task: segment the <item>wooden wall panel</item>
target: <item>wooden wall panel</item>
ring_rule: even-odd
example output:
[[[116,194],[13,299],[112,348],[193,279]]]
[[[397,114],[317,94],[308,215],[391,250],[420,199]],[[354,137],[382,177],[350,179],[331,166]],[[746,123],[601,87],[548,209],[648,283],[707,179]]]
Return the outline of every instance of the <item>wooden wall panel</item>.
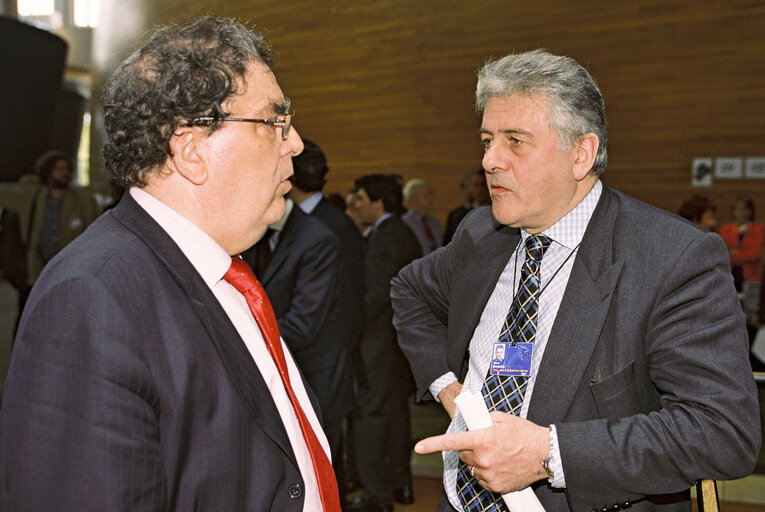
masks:
[[[488,57],[540,47],[575,58],[589,69],[603,90],[610,127],[609,163],[604,182],[662,208],[676,210],[683,198],[700,191],[717,200],[720,221],[729,220],[728,206],[738,192],[753,195],[765,220],[765,181],[716,181],[710,189],[690,188],[691,158],[705,156],[765,156],[765,4],[760,0],[676,0],[670,4],[657,0],[632,0],[617,2],[546,0],[528,3],[487,0],[483,2],[387,0],[317,2],[306,0],[209,0],[205,2],[182,0],[103,0],[104,15],[96,33],[97,71],[101,81],[146,29],[155,23],[182,22],[205,12],[231,16],[266,28],[279,54],[275,73],[286,94],[292,98],[298,114],[295,122],[302,135],[319,143],[328,154],[331,170],[327,191],[344,191],[357,175],[372,172],[397,172],[407,178],[423,177],[435,186],[437,212],[442,216],[459,201],[458,183],[462,175],[480,166],[481,151],[476,133],[481,119],[473,112],[474,70]]]

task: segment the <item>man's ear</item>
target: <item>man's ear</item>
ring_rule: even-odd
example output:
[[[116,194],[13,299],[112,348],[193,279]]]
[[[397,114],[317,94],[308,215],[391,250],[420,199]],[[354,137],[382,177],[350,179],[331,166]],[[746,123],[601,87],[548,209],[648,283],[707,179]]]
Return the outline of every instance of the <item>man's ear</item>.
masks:
[[[169,160],[175,172],[195,185],[201,185],[205,183],[208,177],[207,167],[203,155],[203,146],[206,140],[203,132],[204,128],[194,127],[178,127],[171,137],[169,142],[171,153]]]
[[[597,154],[599,146],[599,140],[596,134],[592,133],[587,133],[579,138],[574,144],[573,153],[574,162],[573,163],[573,172],[575,180],[580,181],[587,177],[593,167]]]

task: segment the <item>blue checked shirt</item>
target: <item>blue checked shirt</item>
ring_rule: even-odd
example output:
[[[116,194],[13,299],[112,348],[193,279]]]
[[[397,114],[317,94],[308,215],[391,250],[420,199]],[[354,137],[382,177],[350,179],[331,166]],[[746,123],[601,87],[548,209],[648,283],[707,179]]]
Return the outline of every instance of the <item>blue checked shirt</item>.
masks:
[[[539,309],[530,375],[520,415],[526,417],[534,387],[537,372],[577,254],[572,254],[579,244],[602,192],[602,183],[598,180],[589,193],[574,209],[542,233],[553,240],[541,263],[541,294],[539,298]],[[471,339],[469,367],[462,390],[479,395],[492,358],[492,347],[497,340],[520,279],[520,271],[525,259],[524,242],[531,234],[521,230],[522,239],[503,271],[484,309]],[[461,506],[456,490],[456,480],[458,465],[458,451],[444,451],[443,455],[444,463],[444,487],[451,504],[459,510]],[[553,424],[551,436],[552,459],[550,464],[554,477],[551,485],[561,488],[566,487],[555,428]],[[434,397],[458,378],[450,371],[432,383],[429,388]],[[446,433],[465,431],[466,427],[458,410]]]

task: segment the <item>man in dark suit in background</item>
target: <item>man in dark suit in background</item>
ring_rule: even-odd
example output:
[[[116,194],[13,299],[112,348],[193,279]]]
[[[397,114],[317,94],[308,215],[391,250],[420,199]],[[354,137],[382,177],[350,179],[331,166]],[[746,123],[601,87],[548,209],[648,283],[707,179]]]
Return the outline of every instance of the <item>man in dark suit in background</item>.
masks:
[[[352,410],[353,402],[352,367],[341,334],[341,325],[345,318],[342,303],[340,280],[340,252],[338,239],[331,230],[316,218],[307,215],[288,198],[285,216],[269,227],[268,234],[241,256],[255,272],[264,287],[273,307],[281,334],[317,398],[321,407],[324,428],[331,450],[335,469],[342,457],[340,450],[343,418]]]
[[[316,218],[326,225],[336,236],[339,242],[340,292],[340,308],[342,314],[334,328],[335,335],[339,338],[350,352],[356,349],[361,337],[363,326],[364,270],[364,240],[352,220],[323,196],[322,191],[326,181],[325,177],[329,170],[325,155],[319,146],[312,141],[304,139],[304,151],[293,158],[294,174],[292,178],[293,187],[288,196],[307,214]]]
[[[728,269],[727,251],[718,236],[604,186],[598,178],[606,169],[607,126],[601,94],[588,72],[574,60],[537,50],[490,61],[480,72],[475,102],[483,115],[480,133],[485,152],[483,160],[492,196],[492,208],[477,208],[464,219],[448,247],[403,269],[391,285],[396,327],[417,381],[419,399],[437,397],[453,418],[448,434],[420,441],[415,449],[419,453],[444,451],[444,496],[438,510],[505,510],[500,494],[532,486],[547,512],[632,509],[640,511],[690,511],[688,488],[701,478],[741,478],[753,470],[761,444],[756,387],[748,363],[745,321]],[[469,392],[480,395],[492,412],[493,427],[467,432],[461,414],[455,414],[455,396]],[[497,346],[505,346],[505,360],[521,361],[531,352],[524,364],[494,364],[491,359]]]
[[[443,245],[449,244],[460,222],[473,208],[474,197],[473,178],[473,172],[463,177],[460,183],[460,192],[463,198],[463,202],[460,206],[448,212],[443,238]]]
[[[401,501],[411,502],[411,476],[409,464],[411,449],[411,434],[408,398],[413,388],[412,378],[405,359],[397,343],[392,321],[393,313],[390,302],[390,281],[402,267],[422,255],[418,240],[406,224],[401,220],[402,200],[401,186],[396,176],[375,174],[364,176],[356,180],[358,207],[362,221],[372,225],[365,258],[364,332],[360,346],[364,373],[353,421],[353,436],[357,466],[364,494],[350,504],[349,511],[391,511],[393,497]]]
[[[327,320],[327,330],[333,334],[334,339],[345,347],[352,362],[355,380],[358,381],[362,367],[360,354],[358,348],[363,328],[364,300],[364,239],[348,215],[331,203],[322,193],[329,170],[325,154],[317,144],[304,138],[304,151],[293,158],[294,174],[292,178],[293,187],[288,195],[306,214],[316,218],[325,224],[336,236],[339,242],[339,266],[338,285],[339,295],[337,302],[336,314]],[[348,466],[344,465],[344,457],[333,455],[333,462],[343,496],[345,480],[353,481],[357,480],[357,472],[355,468],[352,446],[348,435],[341,444],[346,447]],[[339,413],[348,414],[354,405],[352,400],[346,401],[341,397],[336,397],[333,409]]]
[[[267,299],[238,254],[254,244],[284,213],[293,156],[302,150],[301,138],[291,125],[290,104],[275,80],[265,38],[234,21],[206,16],[187,26],[161,27],[120,66],[104,87],[104,115],[106,131],[105,166],[118,182],[130,188],[117,206],[107,212],[48,263],[27,302],[14,349],[0,417],[0,510],[180,510],[335,511],[340,507],[326,443],[310,392],[279,334]]]

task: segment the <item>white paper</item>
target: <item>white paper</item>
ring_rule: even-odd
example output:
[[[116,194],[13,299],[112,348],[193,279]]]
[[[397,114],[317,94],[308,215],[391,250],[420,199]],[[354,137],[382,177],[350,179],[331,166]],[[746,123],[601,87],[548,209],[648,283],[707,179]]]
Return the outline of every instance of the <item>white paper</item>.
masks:
[[[469,431],[474,430],[491,427],[493,423],[482,396],[473,394],[467,391],[463,391],[455,400],[456,405]],[[528,487],[522,490],[511,492],[501,495],[510,512],[545,512],[545,511],[532,489]]]
[[[758,328],[758,330],[752,344],[750,351],[760,362],[765,363],[765,327]]]

